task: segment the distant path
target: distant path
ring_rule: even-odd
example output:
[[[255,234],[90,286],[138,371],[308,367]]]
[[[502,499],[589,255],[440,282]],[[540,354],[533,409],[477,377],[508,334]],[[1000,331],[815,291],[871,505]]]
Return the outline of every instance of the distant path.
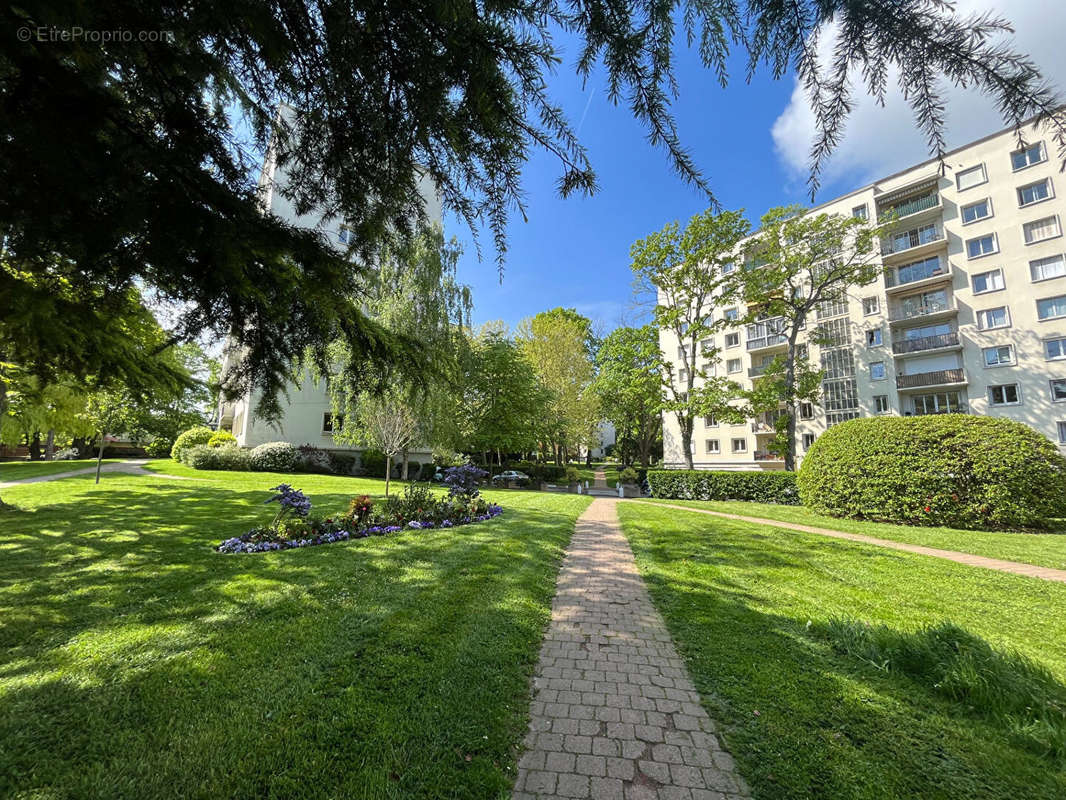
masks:
[[[730,519],[858,542],[913,553],[936,557],[962,564],[1051,581],[1066,582],[1066,570],[1037,566],[1018,562],[996,559],[965,553],[893,541],[860,534],[856,534],[793,523],[678,505],[655,502],[648,505],[716,516]]]
[[[606,479],[606,475],[604,469],[596,469],[594,472],[594,483],[592,488],[599,489],[609,489]]]
[[[148,459],[141,459],[110,463],[101,465],[101,473],[108,472],[123,472],[134,475],[147,476],[176,480],[189,480],[184,476],[179,476],[153,472],[143,469],[143,465],[148,463]],[[95,473],[97,468],[93,466],[55,474],[40,476],[5,482],[0,482],[0,489],[40,482],[46,482]]]

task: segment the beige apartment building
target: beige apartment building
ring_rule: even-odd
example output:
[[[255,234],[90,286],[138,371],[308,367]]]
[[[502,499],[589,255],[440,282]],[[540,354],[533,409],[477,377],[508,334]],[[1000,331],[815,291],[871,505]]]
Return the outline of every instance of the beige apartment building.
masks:
[[[821,405],[805,405],[798,416],[798,459],[827,427],[858,416],[932,414],[958,412],[1009,417],[1027,423],[1066,449],[1066,241],[1061,234],[1066,203],[1055,190],[1066,192],[1066,175],[1058,171],[1054,141],[1047,129],[1026,127],[1022,148],[1013,129],[1002,131],[947,153],[944,175],[935,159],[888,177],[817,207],[813,212],[877,217],[894,212],[899,224],[880,248],[885,275],[871,284],[851,287],[845,300],[822,305],[807,330],[822,327],[824,345],[809,344],[810,361],[824,370]],[[771,419],[756,419],[737,426],[701,418],[693,430],[693,460],[698,469],[780,469],[784,463],[766,449],[773,431]],[[746,386],[786,347],[778,325],[771,319],[718,334],[719,361],[709,367]],[[663,415],[666,466],[684,467],[679,429],[671,412]],[[679,343],[671,332],[660,330],[660,347],[677,360]],[[740,318],[744,309],[715,308],[715,317]]]

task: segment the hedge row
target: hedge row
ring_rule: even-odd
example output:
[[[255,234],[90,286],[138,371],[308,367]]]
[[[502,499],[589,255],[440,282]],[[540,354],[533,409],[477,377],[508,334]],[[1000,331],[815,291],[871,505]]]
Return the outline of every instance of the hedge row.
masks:
[[[647,475],[651,496],[668,499],[717,500],[739,500],[794,505],[799,502],[795,473],[775,471],[648,470]]]
[[[797,482],[804,504],[816,512],[837,516],[914,525],[936,525],[963,528],[1018,529],[1048,527],[1053,519],[1066,516],[1066,460],[1046,437],[1022,423],[1004,418],[954,414],[905,418],[882,417],[857,419],[832,427],[819,437],[805,457]]]

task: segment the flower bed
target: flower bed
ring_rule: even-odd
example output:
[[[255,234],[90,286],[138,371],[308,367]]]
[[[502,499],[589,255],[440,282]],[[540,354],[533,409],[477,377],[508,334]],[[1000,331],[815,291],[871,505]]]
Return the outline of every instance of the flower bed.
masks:
[[[388,497],[378,503],[366,495],[352,499],[347,512],[338,518],[314,519],[310,515],[312,505],[309,498],[300,491],[284,483],[272,488],[273,495],[265,503],[278,503],[278,509],[272,521],[266,526],[253,529],[241,536],[224,540],[215,549],[221,553],[252,553],[293,549],[390,534],[409,529],[449,528],[488,520],[502,513],[502,506],[488,503],[480,497],[473,477],[457,471],[447,498],[436,497],[427,486],[409,485],[403,495]]]

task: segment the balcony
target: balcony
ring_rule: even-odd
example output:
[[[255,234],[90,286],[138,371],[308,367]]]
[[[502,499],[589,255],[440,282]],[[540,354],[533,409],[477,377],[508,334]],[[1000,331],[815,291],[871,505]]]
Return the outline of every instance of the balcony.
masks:
[[[952,276],[950,267],[942,258],[929,259],[895,269],[888,269],[885,274],[885,280],[886,294],[896,294],[902,291],[911,290],[928,286],[937,285],[950,280]]]
[[[947,242],[943,231],[934,225],[927,225],[901,233],[892,235],[888,240],[882,242],[881,252],[884,262],[897,262],[902,259],[919,258],[931,254],[944,247]]]
[[[968,382],[964,368],[953,368],[955,369],[940,370],[909,375],[896,375],[896,382],[897,389],[907,389],[964,384]]]
[[[765,374],[768,368],[768,365],[763,365],[759,366],[755,366],[748,368],[747,373],[749,378],[754,378],[759,377]]]
[[[752,432],[757,434],[774,433],[776,428],[772,424],[765,421],[756,420],[751,423],[751,428]]]
[[[923,320],[932,321],[943,318],[947,318],[957,314],[957,309],[953,298],[944,302],[933,301],[920,304],[897,305],[890,310],[889,324],[897,324],[913,320]]]
[[[941,199],[938,191],[934,190],[925,194],[908,198],[883,208],[879,208],[878,221],[882,223],[891,217],[900,220],[929,211],[942,209]]]
[[[935,335],[897,341],[893,341],[892,347],[894,355],[903,355],[934,350],[961,348],[961,342],[957,330],[946,334]]]
[[[763,450],[755,450],[753,456],[755,461],[782,461],[784,460],[782,455]]]

